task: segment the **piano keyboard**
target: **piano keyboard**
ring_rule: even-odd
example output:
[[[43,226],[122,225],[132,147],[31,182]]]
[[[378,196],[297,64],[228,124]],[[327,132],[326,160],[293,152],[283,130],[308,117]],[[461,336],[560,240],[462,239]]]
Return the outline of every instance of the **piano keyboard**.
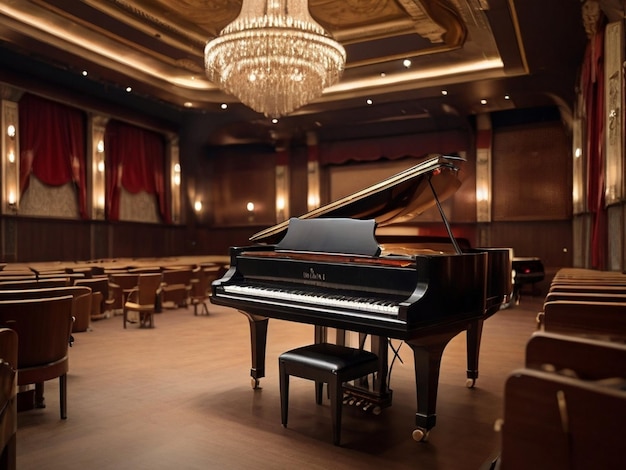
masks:
[[[398,303],[385,299],[348,297],[343,295],[318,292],[297,291],[267,287],[248,286],[236,285],[224,285],[223,288],[226,293],[260,297],[322,306],[327,306],[342,309],[362,311],[373,313],[398,316],[399,308]]]

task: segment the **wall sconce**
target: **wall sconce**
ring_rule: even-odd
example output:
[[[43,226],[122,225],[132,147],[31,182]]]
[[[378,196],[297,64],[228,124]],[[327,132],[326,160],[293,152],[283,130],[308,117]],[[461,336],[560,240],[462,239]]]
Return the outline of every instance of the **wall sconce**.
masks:
[[[181,182],[181,168],[179,163],[174,164],[174,170],[173,181],[174,185],[179,186],[180,186]]]
[[[7,126],[7,133],[8,137],[13,138],[15,138],[16,134],[16,128],[13,124]]]
[[[201,201],[200,200],[196,200],[194,204],[194,210],[198,213],[202,211],[203,205]]]
[[[103,140],[99,140],[97,143],[96,148],[97,152],[100,153],[104,153],[104,144]]]
[[[17,203],[16,196],[15,192],[12,190],[8,192],[7,204],[8,202],[8,207],[12,212],[16,213],[17,211]]]
[[[13,150],[10,150],[8,154],[8,160],[10,163],[14,163],[15,161],[15,154]]]
[[[254,215],[255,206],[253,202],[249,202],[246,204],[246,208],[248,212],[248,220],[249,222],[253,222],[255,213]]]
[[[285,217],[284,215],[285,211],[285,198],[282,196],[278,196],[276,200],[277,219],[280,222],[284,221]]]

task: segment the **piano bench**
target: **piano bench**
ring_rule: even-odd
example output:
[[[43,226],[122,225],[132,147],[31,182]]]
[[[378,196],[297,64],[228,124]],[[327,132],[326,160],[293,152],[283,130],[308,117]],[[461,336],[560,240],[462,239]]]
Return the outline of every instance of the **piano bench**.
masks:
[[[369,351],[327,343],[320,343],[297,348],[283,353],[279,357],[280,394],[281,404],[281,418],[283,427],[287,427],[289,390],[289,377],[294,376],[315,381],[316,403],[321,405],[323,384],[327,382],[329,391],[334,446],[340,444],[341,417],[343,397],[343,391],[342,384],[378,371],[378,356]]]

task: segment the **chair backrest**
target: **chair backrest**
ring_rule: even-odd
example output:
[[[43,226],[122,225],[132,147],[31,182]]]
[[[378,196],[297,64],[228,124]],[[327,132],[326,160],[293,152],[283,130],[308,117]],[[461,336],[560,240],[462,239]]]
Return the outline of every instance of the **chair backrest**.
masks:
[[[167,269],[162,272],[163,277],[162,282],[168,285],[174,285],[178,284],[189,285],[191,282],[192,276],[192,272],[191,268],[187,269]]]
[[[98,292],[102,293],[103,298],[107,299],[109,295],[109,281],[107,277],[92,277],[94,278],[77,279],[73,282],[75,286],[86,286],[91,288],[92,292]]]
[[[18,341],[17,333],[15,331],[8,328],[0,328],[0,360],[9,364],[13,369],[17,369]]]
[[[16,300],[29,299],[44,298],[61,297],[69,295],[75,298],[92,292],[92,288],[85,286],[66,286],[62,287],[22,289],[0,290],[0,300]]]
[[[65,277],[60,277],[58,278],[53,278],[37,280],[24,280],[4,281],[0,281],[0,290],[15,289],[31,289],[35,288],[58,287],[69,286],[69,278]]]
[[[128,290],[132,289],[138,285],[138,281],[139,273],[126,273],[114,273],[109,275],[109,278],[112,283],[115,284],[124,290]]]
[[[137,287],[138,290],[137,303],[141,305],[150,305],[155,303],[155,298],[162,281],[162,273],[146,273],[139,275]]]
[[[62,359],[67,356],[72,324],[72,296],[68,295],[63,297],[19,300],[6,300],[0,301],[0,327],[13,329],[18,335],[18,369],[48,364]]]

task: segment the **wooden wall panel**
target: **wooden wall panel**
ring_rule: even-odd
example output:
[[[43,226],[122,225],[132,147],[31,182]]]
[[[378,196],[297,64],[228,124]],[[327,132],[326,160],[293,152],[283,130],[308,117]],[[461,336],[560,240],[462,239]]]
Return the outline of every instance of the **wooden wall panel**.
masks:
[[[563,220],[572,218],[572,179],[571,146],[560,122],[549,122],[495,129],[493,140],[493,192],[492,221],[547,220]]]
[[[17,227],[16,233],[17,251],[17,261],[32,261],[85,260],[90,258],[90,225],[79,220],[40,218],[30,218],[20,217],[15,219]]]
[[[184,255],[189,250],[185,238],[185,228],[178,226],[168,226],[157,224],[127,223],[116,223],[109,226],[109,258],[122,257],[136,258],[141,257],[155,257]]]
[[[514,249],[514,256],[523,257],[540,257],[545,267],[563,267],[572,265],[573,248],[572,224],[570,220],[564,221],[539,221],[517,222],[496,222],[489,225],[491,246],[496,247],[509,247]]]
[[[225,150],[210,161],[216,175],[210,183],[212,199],[213,222],[218,226],[234,226],[239,225],[262,224],[272,225],[276,223],[275,169],[276,163],[275,152],[270,152],[266,149],[250,149],[246,151]],[[253,202],[255,207],[254,214],[249,214],[246,210],[247,202]]]

